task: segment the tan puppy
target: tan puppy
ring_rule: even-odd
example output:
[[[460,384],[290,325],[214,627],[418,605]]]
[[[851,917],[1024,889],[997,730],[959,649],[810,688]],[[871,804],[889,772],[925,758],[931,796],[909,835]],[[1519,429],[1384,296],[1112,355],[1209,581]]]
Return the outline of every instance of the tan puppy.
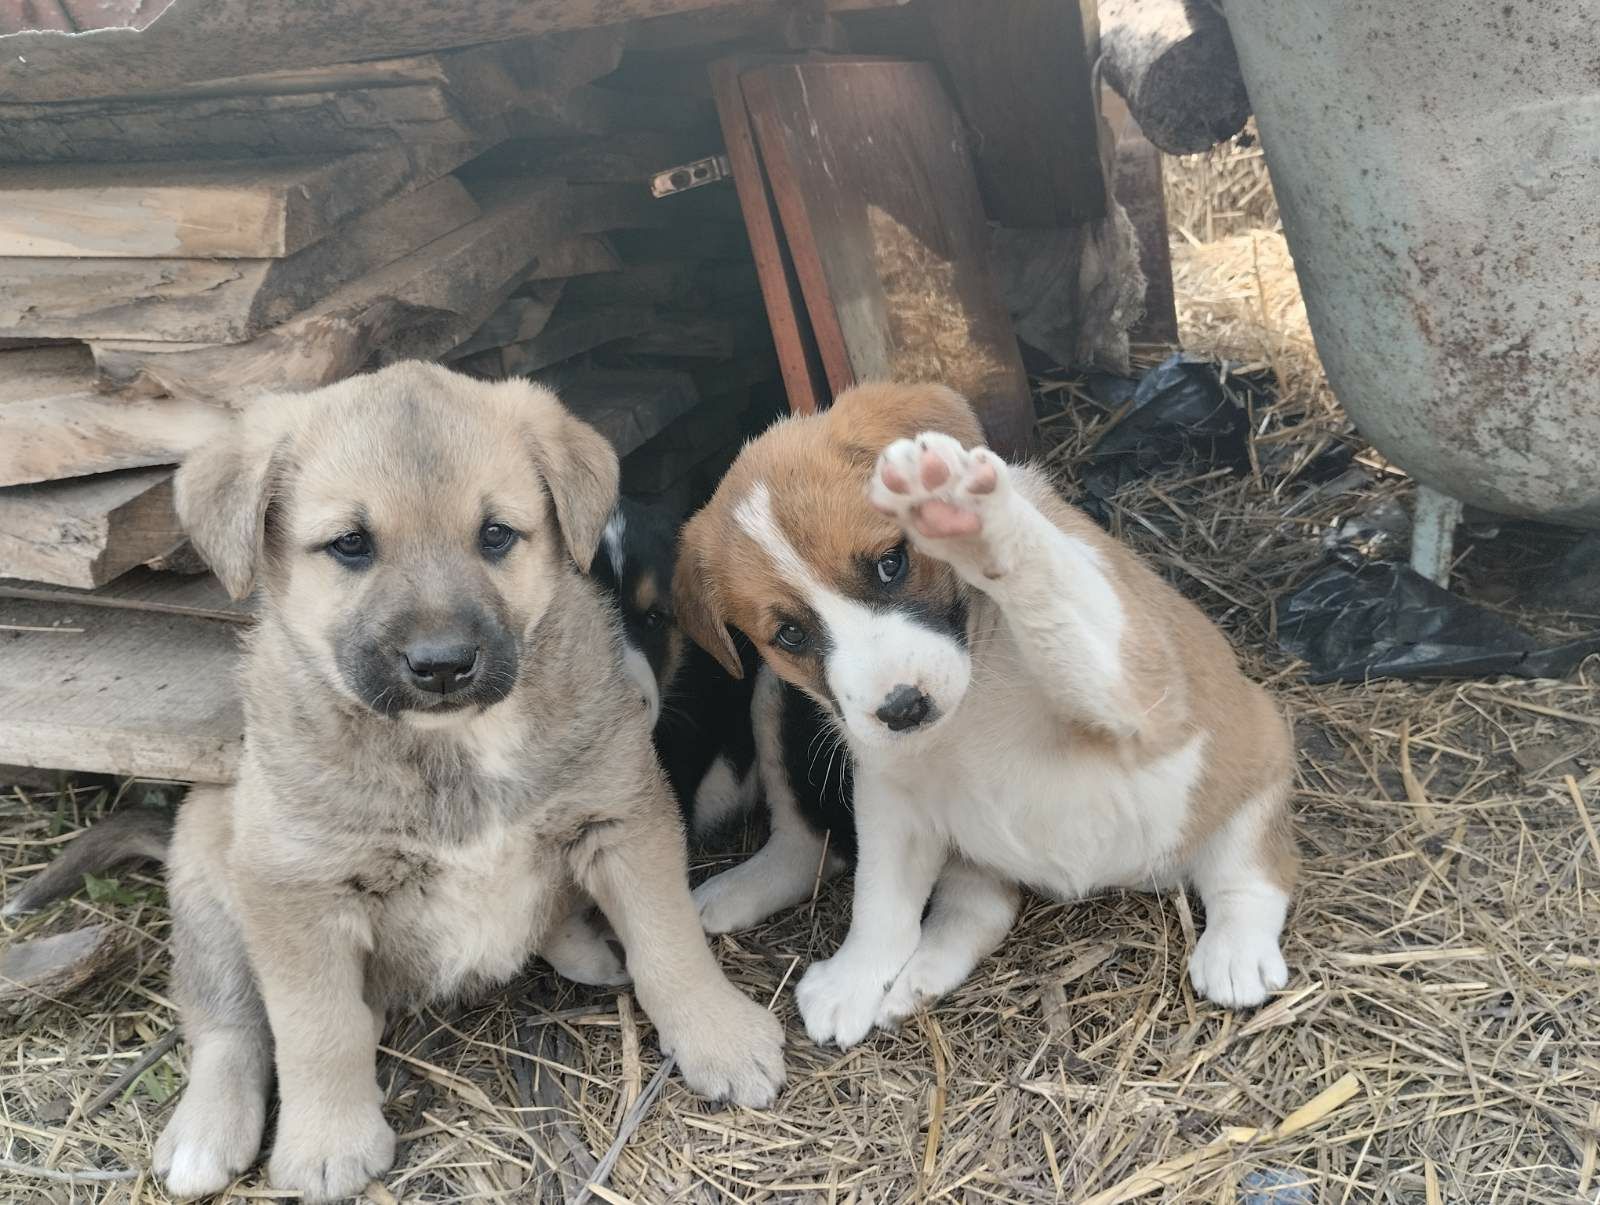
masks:
[[[743,630],[781,677],[806,691],[834,716],[852,755],[858,852],[851,931],[835,957],[810,967],[796,993],[811,1038],[849,1045],[958,985],[1011,927],[1021,882],[1070,898],[1109,888],[1192,884],[1204,899],[1208,923],[1189,964],[1195,989],[1224,1005],[1256,1005],[1287,979],[1277,943],[1297,865],[1286,815],[1293,753],[1287,726],[1265,693],[1243,677],[1225,640],[1199,610],[1056,494],[1039,471],[1007,464],[982,447],[978,420],[962,398],[942,387],[873,385],[845,392],[826,414],[782,422],[745,448],[711,501],[686,529],[676,581],[679,622],[737,674],[728,627]]]
[[[182,807],[169,854],[176,992],[192,1054],[188,1087],[157,1147],[156,1167],[174,1195],[216,1193],[253,1161],[259,1148],[274,1063],[282,1107],[268,1172],[273,1183],[317,1201],[352,1195],[391,1165],[395,1147],[375,1078],[375,1051],[387,1008],[465,994],[511,978],[536,951],[584,978],[615,981],[622,969],[567,921],[593,897],[620,936],[641,1003],[696,1092],[765,1106],[783,1084],[782,1031],[773,1017],[729,986],[709,953],[690,898],[679,816],[654,759],[646,713],[623,670],[611,612],[583,576],[615,499],[618,461],[605,439],[566,412],[549,391],[521,380],[490,385],[421,364],[401,364],[309,394],[258,399],[227,436],[190,458],[177,476],[177,508],[194,541],[235,597],[260,583],[259,614],[242,674],[247,730],[237,786],[194,792]]]

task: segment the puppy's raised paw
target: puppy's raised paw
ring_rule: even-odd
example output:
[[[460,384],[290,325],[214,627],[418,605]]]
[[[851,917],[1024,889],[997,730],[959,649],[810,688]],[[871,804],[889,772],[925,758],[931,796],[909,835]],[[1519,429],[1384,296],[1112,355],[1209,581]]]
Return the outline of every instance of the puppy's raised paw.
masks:
[[[273,1187],[300,1191],[304,1200],[315,1202],[333,1201],[359,1194],[370,1181],[388,1171],[394,1161],[396,1141],[376,1102],[331,1118],[285,1112],[279,1123],[279,1130],[268,1165],[268,1177]]]
[[[920,548],[958,567],[992,576],[995,568],[997,527],[1012,499],[1008,465],[986,447],[965,448],[953,437],[928,431],[912,439],[896,440],[880,454],[869,488],[869,502],[882,513],[895,518]]]
[[[662,1049],[676,1056],[681,1075],[692,1091],[707,1098],[753,1108],[765,1108],[773,1103],[786,1082],[783,1029],[777,1018],[730,987],[722,1004],[706,1010],[675,1034],[662,1033]]]

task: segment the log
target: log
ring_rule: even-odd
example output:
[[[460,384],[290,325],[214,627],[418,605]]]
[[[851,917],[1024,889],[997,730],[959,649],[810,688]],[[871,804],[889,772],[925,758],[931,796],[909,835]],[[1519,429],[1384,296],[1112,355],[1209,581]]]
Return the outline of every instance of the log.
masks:
[[[6,674],[0,676],[0,762],[195,782],[224,783],[233,779],[242,743],[243,718],[236,686],[240,626],[233,622],[57,603],[9,601],[3,605],[6,622],[44,630],[5,632]]]
[[[0,429],[6,436],[0,443],[0,487],[88,476],[123,469],[175,464],[187,453],[221,432],[226,414],[219,408],[183,399],[122,400],[89,392],[0,403]]]
[[[191,82],[232,77],[256,72],[321,66],[366,58],[412,55],[450,47],[511,40],[732,4],[738,0],[571,0],[531,3],[526,0],[476,0],[471,4],[418,0],[344,0],[340,3],[263,3],[259,0],[174,0],[146,30],[112,29],[86,37],[63,37],[58,33],[20,33],[0,42],[0,94],[21,101],[70,101],[93,97],[162,93]]]
[[[0,492],[0,576],[85,588],[102,585],[130,569],[175,551],[185,540],[172,506],[171,470],[147,468],[49,484],[16,486]]]
[[[1251,109],[1227,25],[1218,9],[1204,0],[1101,0],[1099,12],[1101,53],[1105,81],[1122,96],[1143,133],[1155,146],[1170,154],[1196,154],[1230,138],[1243,128]]]
[[[311,309],[249,342],[229,345],[174,345],[148,342],[96,341],[92,345],[101,387],[139,393],[164,392],[210,400],[239,399],[264,390],[307,391],[357,372],[372,359],[435,358],[468,338],[522,281],[547,269],[564,275],[578,267],[617,264],[603,243],[570,241],[560,229],[565,206],[560,182],[524,182],[488,200],[481,218],[370,275],[353,281]]]
[[[127,932],[109,924],[94,924],[83,928],[11,944],[0,953],[0,1012],[17,1018],[54,1004],[103,975],[132,950]]]
[[[372,272],[474,220],[478,208],[459,182],[448,176],[357,217],[320,242],[283,259],[74,259],[13,257],[0,260],[0,276],[9,286],[0,299],[0,333],[183,342],[236,342],[246,340],[318,302],[346,282]]]
[[[523,293],[509,297],[467,341],[450,350],[445,358],[451,360],[535,338],[547,326],[562,296],[565,281],[555,280],[539,282]]]
[[[342,224],[392,198],[435,181],[472,156],[472,146],[459,145],[387,150],[340,156],[143,164],[66,164],[0,170],[0,257],[236,258],[284,258],[326,237]]]

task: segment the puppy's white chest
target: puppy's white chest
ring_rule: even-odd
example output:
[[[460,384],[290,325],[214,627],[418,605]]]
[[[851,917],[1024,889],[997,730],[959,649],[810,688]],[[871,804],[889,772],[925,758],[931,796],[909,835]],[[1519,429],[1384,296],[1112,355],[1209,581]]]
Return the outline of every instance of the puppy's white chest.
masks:
[[[401,854],[393,860],[400,866],[414,860],[418,863],[410,879],[372,901],[376,956],[395,980],[429,984],[434,995],[448,995],[476,984],[507,980],[519,971],[550,922],[555,894],[548,875],[539,873],[526,843],[505,828],[495,827],[466,843]]]
[[[970,860],[997,869],[1009,877],[1069,898],[1113,886],[1143,887],[1171,878],[1189,810],[1188,799],[1202,769],[1203,738],[1199,737],[1160,758],[1130,768],[1105,753],[1023,740],[1008,740],[987,725],[961,725],[966,731],[950,733],[939,756],[923,759],[918,774],[924,780],[916,793],[954,846]]]

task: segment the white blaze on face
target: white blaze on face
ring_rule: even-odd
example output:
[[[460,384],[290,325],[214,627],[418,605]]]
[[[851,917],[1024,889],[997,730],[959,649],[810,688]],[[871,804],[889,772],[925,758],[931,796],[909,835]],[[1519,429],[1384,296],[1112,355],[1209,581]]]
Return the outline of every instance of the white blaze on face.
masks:
[[[826,630],[810,633],[812,639],[826,641],[824,674],[851,736],[868,745],[886,745],[928,731],[958,706],[970,682],[970,656],[958,641],[918,622],[908,613],[891,607],[875,608],[851,599],[822,580],[789,540],[775,518],[767,485],[760,481],[733,511],[740,529],[768,554],[782,578],[791,583]],[[927,696],[934,712],[930,721],[905,733],[894,733],[875,714],[898,686],[910,686]],[[762,645],[770,644],[770,633],[759,633]]]

